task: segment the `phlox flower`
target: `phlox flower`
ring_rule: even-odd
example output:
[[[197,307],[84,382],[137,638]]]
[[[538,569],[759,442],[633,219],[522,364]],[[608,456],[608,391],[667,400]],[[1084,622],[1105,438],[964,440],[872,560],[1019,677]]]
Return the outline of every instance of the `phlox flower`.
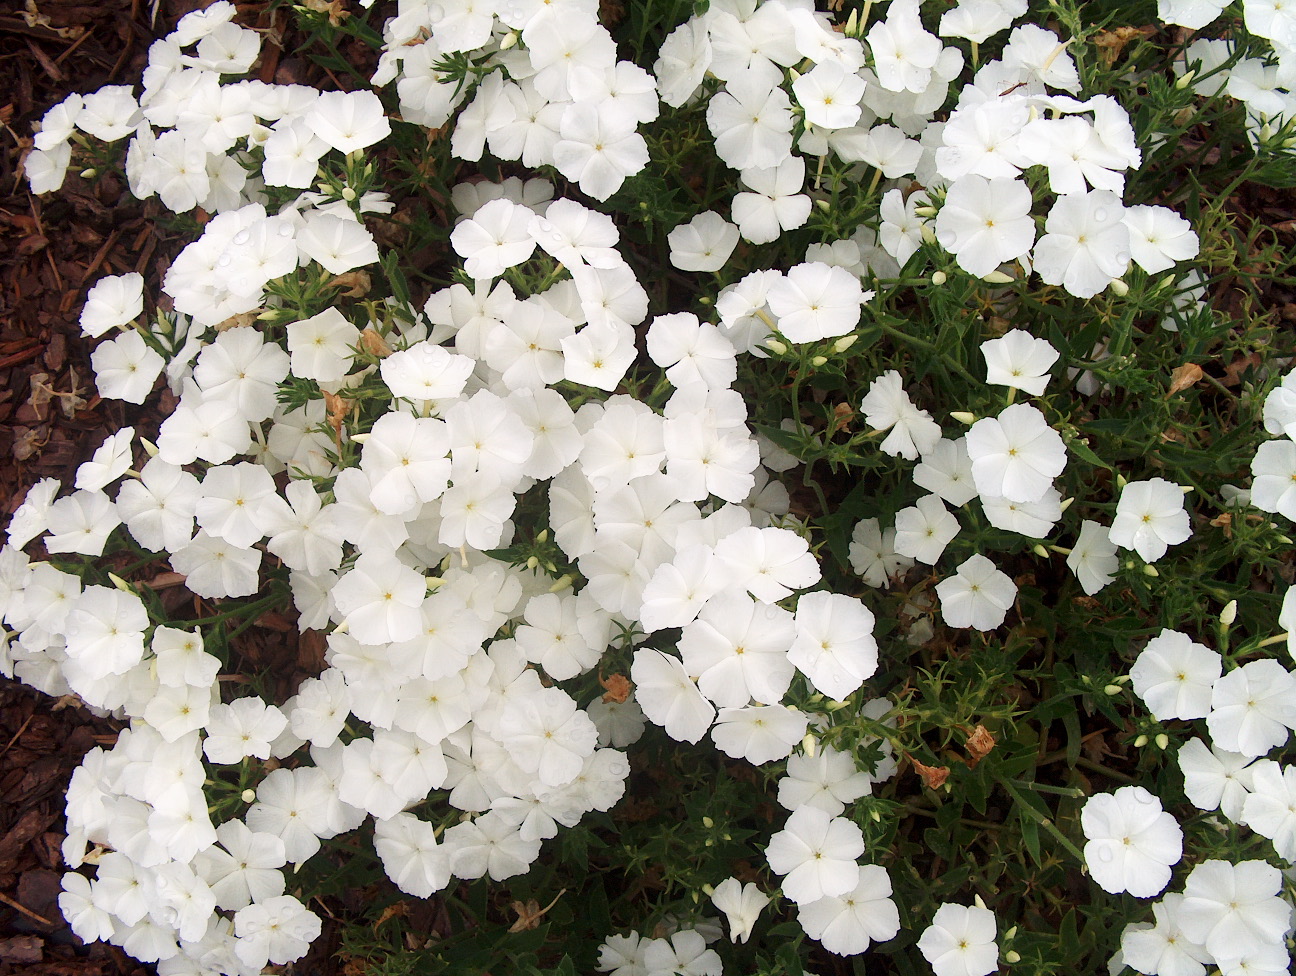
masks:
[[[1059,357],[1059,353],[1047,340],[1036,338],[1022,329],[1013,329],[1000,338],[982,342],[981,351],[987,365],[987,383],[1014,387],[1036,396],[1042,395],[1050,377],[1049,370]]]
[[[305,122],[312,132],[329,146],[347,154],[366,148],[380,141],[390,133],[390,125],[378,97],[372,92],[321,92],[305,116]]]
[[[917,944],[919,949],[932,967],[936,976],[986,976],[998,968],[998,948],[996,942],[996,920],[993,912],[983,907],[944,903],[938,908],[929,927],[925,929]]]
[[[897,513],[894,532],[895,551],[897,555],[930,565],[934,565],[948,544],[960,531],[959,522],[944,506],[940,498],[935,495],[925,495],[914,506],[903,509]]]
[[[794,95],[804,111],[806,120],[811,124],[830,129],[847,128],[856,124],[862,118],[860,102],[865,90],[865,80],[836,62],[824,61],[795,80],[792,86]]]
[[[406,413],[390,412],[378,418],[362,448],[360,469],[370,479],[370,498],[374,507],[384,514],[397,515],[411,511],[419,504],[434,500],[446,490],[451,468],[449,435],[444,421],[427,418],[417,418]]]
[[[613,114],[610,108],[588,103],[574,103],[564,110],[557,139],[552,150],[553,164],[565,177],[578,183],[582,191],[600,201],[605,200],[619,189],[627,177],[639,172],[648,163],[649,155],[646,142],[635,129],[635,119]]]
[[[805,540],[788,529],[745,527],[732,532],[719,541],[715,547],[716,556],[731,574],[726,586],[746,589],[759,601],[773,604],[791,594],[793,590],[811,586],[820,579],[821,571]]]
[[[1047,536],[1062,514],[1061,496],[1057,489],[1050,487],[1039,501],[1029,503],[1012,501],[1001,496],[981,495],[982,508],[990,524],[997,528],[1017,533],[1031,538],[1042,539]]]
[[[941,56],[943,48],[939,39],[925,30],[919,17],[918,0],[900,0],[891,4],[885,19],[874,22],[868,33],[867,37],[879,83],[883,88],[896,92],[905,91],[921,93],[930,86],[932,72]]]
[[[934,449],[941,436],[940,428],[927,411],[917,408],[912,402],[903,387],[899,371],[889,370],[873,381],[860,405],[867,424],[878,430],[891,430],[890,434],[878,445],[885,453],[914,460]]]
[[[1199,250],[1199,240],[1188,221],[1169,208],[1156,206],[1133,206],[1125,210],[1123,220],[1128,230],[1131,256],[1135,262],[1149,274],[1157,274],[1173,267],[1176,262],[1188,260],[1196,256]]]
[[[275,411],[278,384],[287,377],[290,367],[290,358],[277,344],[265,341],[260,331],[252,327],[239,327],[225,330],[199,354],[193,375],[205,402],[220,400],[230,403],[245,420],[256,423],[269,418]]]
[[[710,897],[717,909],[724,913],[729,924],[729,936],[732,943],[746,943],[761,912],[771,899],[754,883],[743,884],[736,878],[730,877],[715,887]]]
[[[1197,30],[1206,26],[1219,15],[1227,4],[1227,0],[1158,0],[1158,16],[1164,23],[1182,26]]]
[[[951,627],[970,627],[984,631],[994,629],[1003,623],[1016,598],[1017,587],[1007,575],[997,569],[992,561],[978,554],[972,556],[958,567],[954,576],[948,577],[936,585],[935,589],[940,602],[942,616]]]
[[[1296,857],[1296,766],[1283,766],[1271,760],[1261,759],[1250,768],[1252,793],[1243,802],[1242,821],[1258,834],[1270,839],[1278,856],[1290,862]]]
[[[896,262],[903,267],[922,245],[924,238],[924,229],[929,226],[929,221],[918,216],[916,212],[919,207],[929,207],[932,201],[923,190],[912,193],[906,198],[899,188],[885,191],[879,208],[880,222],[878,234],[879,243]]]
[[[678,498],[687,501],[702,501],[710,494],[737,505],[746,498],[754,486],[753,471],[759,464],[759,449],[754,439],[745,430],[723,429],[716,424],[713,411],[705,410],[698,413],[684,413],[667,419],[663,426],[663,444],[665,449],[668,477],[673,481]]]
[[[143,309],[143,276],[135,272],[101,278],[88,291],[86,301],[79,318],[83,334],[90,337],[98,337],[113,328],[126,325],[139,316]]]
[[[1286,439],[1265,442],[1260,445],[1251,463],[1253,478],[1251,493],[1251,503],[1262,511],[1282,514],[1288,519],[1296,521],[1296,442]]]
[[[426,898],[446,887],[450,881],[450,859],[436,839],[435,827],[411,814],[399,813],[393,817],[374,822],[374,846],[388,875],[400,890],[419,898]]]
[[[1076,576],[1086,594],[1093,595],[1110,583],[1119,568],[1116,545],[1109,539],[1109,530],[1098,522],[1083,520],[1080,533],[1067,558],[1067,565]]]
[[[738,227],[726,221],[717,212],[708,210],[693,217],[689,222],[675,227],[668,235],[671,264],[681,270],[695,272],[715,272],[723,268],[738,243],[739,235]]]
[[[1081,825],[1087,840],[1084,853],[1091,876],[1105,891],[1113,893],[1128,892],[1137,897],[1153,897],[1164,889],[1171,876],[1171,868],[1182,856],[1183,834],[1173,816],[1165,812],[1156,797],[1141,787],[1122,787],[1111,794],[1096,794],[1087,800],[1081,812]]]
[[[191,541],[173,552],[170,558],[172,569],[186,577],[185,584],[190,591],[200,596],[211,598],[249,596],[257,591],[261,552],[253,548],[244,548],[199,530]]]
[[[765,856],[773,872],[784,876],[782,887],[784,895],[800,906],[815,902],[821,898],[842,895],[854,889],[859,882],[860,868],[856,861],[866,848],[859,826],[844,818],[831,816],[815,807],[804,807],[791,814],[782,829],[771,837]]]
[[[566,693],[556,688],[537,688],[510,706],[500,718],[496,734],[516,764],[527,774],[534,775],[547,787],[556,787],[571,782],[580,772],[586,757],[592,754],[597,746],[598,732],[592,721]]]
[[[872,943],[888,941],[898,934],[900,927],[898,908],[891,897],[893,891],[890,878],[885,869],[877,865],[861,865],[858,884],[852,890],[836,896],[830,896],[798,906],[797,917],[806,934],[820,942],[828,951],[841,956],[855,955],[866,951]]]
[[[1199,738],[1193,738],[1179,747],[1177,761],[1184,778],[1184,793],[1191,802],[1200,809],[1210,811],[1217,809],[1233,822],[1241,822],[1243,807],[1251,787],[1250,765],[1254,758],[1207,745]]]
[[[261,465],[242,462],[235,465],[218,465],[208,470],[201,484],[199,497],[195,506],[195,516],[200,527],[209,534],[244,549],[250,548],[266,534],[264,522],[269,500],[276,497],[275,485],[268,471]]]
[[[113,502],[101,491],[86,491],[82,490],[60,498],[51,505],[47,514],[47,535],[43,543],[49,553],[77,553],[90,556],[101,556],[108,537],[121,523],[121,518]]]
[[[858,769],[852,754],[838,751],[829,746],[821,746],[813,756],[797,753],[788,757],[785,776],[779,780],[777,798],[781,806],[792,811],[808,806],[820,809],[832,816],[839,816],[845,811],[845,804],[871,793],[873,778],[867,773]]]
[[[1032,255],[1034,269],[1045,283],[1063,286],[1069,294],[1082,298],[1092,298],[1127,270],[1130,258],[1129,231],[1123,220],[1124,209],[1117,195],[1108,190],[1094,190],[1087,193],[1072,193],[1059,196],[1051,209],[1045,225],[1045,234],[1035,244]]]
[[[534,251],[536,243],[529,230],[530,223],[536,215],[532,210],[501,197],[484,204],[468,219],[460,222],[451,233],[451,245],[459,255],[465,259],[465,271],[476,280],[495,278],[508,268],[526,261]]]
[[[250,756],[266,759],[270,756],[271,742],[283,732],[287,725],[287,718],[276,706],[268,705],[257,696],[239,698],[229,704],[219,704],[212,707],[206,727],[207,735],[204,741],[204,752],[210,762],[218,764],[235,764]]]
[[[595,16],[573,16],[568,11],[546,5],[539,5],[536,15],[528,19],[521,33],[534,74],[529,80],[549,101],[562,101],[569,98],[575,102],[586,100],[597,94],[597,87],[605,71],[615,66],[616,51],[613,39]]]
[[[955,440],[941,438],[922,454],[922,460],[913,468],[913,480],[917,486],[937,495],[951,506],[961,507],[978,496],[965,437]]]
[[[879,588],[889,588],[891,579],[901,574],[913,564],[913,559],[898,553],[895,548],[896,529],[892,527],[884,531],[875,517],[857,522],[853,530],[848,552],[852,568],[867,585]]]
[[[147,345],[139,333],[132,330],[97,345],[91,354],[91,360],[95,375],[95,384],[101,396],[141,405],[150,393],[166,361],[154,350]]]
[[[85,588],[70,611],[65,623],[66,651],[68,658],[76,661],[88,678],[96,680],[125,673],[142,660],[144,649],[144,630],[148,623],[147,612],[139,598],[133,594],[93,584]]]
[[[332,597],[339,612],[347,622],[351,634],[362,643],[375,644],[413,639],[422,629],[421,609],[427,586],[424,576],[387,554],[365,552],[359,556],[352,569],[339,579],[332,592]]]
[[[1213,859],[1200,862],[1186,878],[1179,918],[1183,932],[1193,942],[1203,946],[1217,959],[1233,955],[1239,948],[1261,945],[1280,945],[1291,924],[1293,909],[1281,896],[1282,876],[1278,869],[1261,860],[1248,860],[1236,864]]]
[[[729,81],[724,89],[712,96],[707,108],[706,118],[708,127],[715,138],[715,150],[722,160],[733,168],[741,171],[753,168],[770,169],[776,167],[789,155],[792,145],[792,123],[791,103],[782,88],[743,78]]]
[[[646,976],[722,976],[722,962],[716,951],[706,948],[706,940],[700,932],[692,930],[674,932],[669,938],[651,939],[641,944],[643,966]]]
[[[1025,14],[1027,10],[1027,0],[959,0],[955,7],[943,13],[938,28],[941,37],[963,37],[975,43],[983,43],[992,36],[1010,27],[1014,19]]]
[[[712,60],[712,50],[709,33],[704,21],[699,18],[690,18],[670,32],[662,43],[657,60],[652,69],[662,101],[675,109],[686,103],[699,88]]]
[[[754,168],[743,171],[742,182],[750,191],[736,194],[731,205],[731,213],[744,239],[754,244],[775,242],[783,231],[803,226],[810,215],[812,204],[810,197],[802,192],[805,180],[805,162],[800,156],[790,156],[771,170]]]
[[[360,341],[360,330],[348,320],[335,308],[330,307],[316,315],[300,321],[289,323],[286,328],[287,344],[290,355],[290,365],[293,375],[325,382],[336,382],[345,376],[352,363],[353,350]]]
[[[1028,404],[1012,404],[1003,410],[997,418],[982,418],[969,428],[966,439],[973,475],[978,491],[984,495],[1000,495],[1013,501],[1034,502],[1043,498],[1053,479],[1060,475],[1066,464],[1066,449],[1061,437],[1037,408]]]
[[[969,273],[983,278],[1002,264],[1023,256],[1035,241],[1035,226],[1030,214],[1032,203],[1031,192],[1024,182],[1010,178],[989,179],[969,174],[959,179],[952,185],[936,218],[935,233],[940,245],[954,255],[960,266]]]
[[[317,211],[307,215],[304,224],[296,233],[296,244],[302,256],[319,264],[332,274],[337,275],[379,261],[379,256],[376,243],[372,235],[359,221]]]
[[[1214,746],[1252,758],[1261,756],[1287,741],[1291,730],[1296,728],[1296,678],[1275,660],[1267,658],[1252,661],[1231,670],[1216,681],[1212,687],[1211,710],[1206,719]]]
[[[1119,197],[1124,189],[1124,177],[1120,171],[1126,168],[1127,162],[1123,154],[1106,144],[1090,122],[1075,115],[1058,118],[1037,118],[1022,128],[1017,144],[1031,163],[1047,166],[1050,190],[1059,195],[1084,195],[1089,187],[1110,192]]]
[[[787,758],[806,733],[808,722],[807,716],[798,710],[779,704],[767,705],[751,705],[739,708],[720,708],[716,723],[711,730],[712,739],[721,752],[735,759],[743,758],[755,766]]]
[[[779,702],[790,684],[795,669],[786,654],[796,634],[792,614],[776,605],[759,603],[742,594],[721,592],[711,597],[703,606],[696,619],[684,625],[678,645],[685,669],[698,676],[698,689],[710,700],[723,707],[740,707],[753,700],[767,705]]]
[[[863,303],[872,297],[872,292],[865,293],[858,278],[840,268],[816,261],[796,265],[783,277],[771,284],[767,298],[770,310],[777,317],[778,329],[790,341],[796,343],[812,342],[844,335],[853,331],[859,324]]]
[[[1191,536],[1190,518],[1184,508],[1183,493],[1178,485],[1161,478],[1155,478],[1144,481],[1130,482],[1122,490],[1117,505],[1116,514],[1109,532],[1110,541],[1121,548],[1134,549],[1146,562],[1154,562],[1165,554],[1169,546],[1186,540]]]
[[[574,335],[561,339],[563,358],[563,378],[573,383],[590,386],[610,392],[614,391],[636,357],[634,328],[622,321],[603,324],[588,324]]]
[[[677,552],[672,559],[657,566],[648,582],[643,589],[639,620],[645,632],[650,633],[669,627],[682,627],[691,623],[707,600],[718,593],[722,586],[718,563],[711,548],[703,545],[690,545]]]
[[[254,971],[262,969],[269,963],[280,964],[291,962],[304,955],[313,941],[320,936],[322,924],[320,919],[292,896],[280,895],[241,909],[234,916],[235,933],[238,937],[234,952],[244,964]]]
[[[816,689],[836,700],[842,700],[876,672],[878,665],[878,646],[873,634],[876,619],[860,600],[843,595],[819,591],[799,597],[795,616],[796,636],[788,652],[788,660],[807,676]]]
[[[631,671],[631,678],[635,685],[635,695],[644,713],[650,720],[664,728],[667,734],[678,741],[695,743],[706,733],[716,715],[714,707],[702,695],[679,660],[652,649],[635,650]]]
[[[667,379],[678,388],[700,382],[710,389],[728,388],[737,376],[735,349],[713,324],[700,322],[694,314],[685,312],[656,316],[649,327],[646,339],[647,352],[654,363],[665,368]]]
[[[1211,707],[1211,688],[1222,672],[1222,660],[1219,654],[1192,640],[1187,635],[1164,628],[1159,635],[1151,640],[1139,655],[1130,671],[1134,689],[1158,721],[1177,719],[1187,720],[1206,717]]]
[[[602,268],[611,268],[621,265],[623,261],[615,247],[619,239],[619,232],[610,217],[568,199],[554,200],[545,210],[543,217],[536,215],[529,228],[540,247],[565,265],[584,264]]]
[[[1183,895],[1179,893],[1167,893],[1160,901],[1151,905],[1156,925],[1141,928],[1134,924],[1127,926],[1121,937],[1121,952],[1126,964],[1141,973],[1157,973],[1166,976],[1204,976],[1206,969],[1204,964],[1212,960],[1204,947],[1184,936],[1180,923]]]

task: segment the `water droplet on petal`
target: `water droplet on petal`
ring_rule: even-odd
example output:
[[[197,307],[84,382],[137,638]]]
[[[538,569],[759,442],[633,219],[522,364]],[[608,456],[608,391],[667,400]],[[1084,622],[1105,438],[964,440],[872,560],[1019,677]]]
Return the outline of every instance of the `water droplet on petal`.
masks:
[[[245,229],[236,234],[232,240],[232,244],[240,246],[246,244],[250,238],[250,232]]]
[[[1098,860],[1104,864],[1111,863],[1113,856],[1112,852],[1106,848],[1100,848],[1097,853]]]
[[[560,243],[564,240],[562,234],[555,231],[555,232],[550,235],[551,240],[556,243]]]
[[[1106,220],[1107,212],[1105,209],[1100,207],[1094,210],[1094,218],[1099,222]]]
[[[231,257],[228,255],[222,255],[217,262],[217,266],[224,268],[231,264]]]
[[[281,237],[289,237],[293,235],[293,230],[291,226],[285,223],[280,226],[278,232]]]

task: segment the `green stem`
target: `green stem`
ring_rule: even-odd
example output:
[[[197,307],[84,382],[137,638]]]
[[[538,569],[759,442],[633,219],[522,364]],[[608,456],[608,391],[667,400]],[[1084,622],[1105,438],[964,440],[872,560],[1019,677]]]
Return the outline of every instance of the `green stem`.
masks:
[[[1050,833],[1058,843],[1080,863],[1085,865],[1086,861],[1082,852],[1055,824],[1052,819],[1039,812],[1033,805],[1028,802],[1012,781],[1005,777],[995,776],[996,780],[1014,800],[1020,815],[1028,816]]]

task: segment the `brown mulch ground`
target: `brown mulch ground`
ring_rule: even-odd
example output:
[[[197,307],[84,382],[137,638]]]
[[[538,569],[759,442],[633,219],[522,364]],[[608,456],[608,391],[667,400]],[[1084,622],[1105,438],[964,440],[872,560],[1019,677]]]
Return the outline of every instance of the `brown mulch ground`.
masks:
[[[153,24],[149,0],[0,0],[0,307],[0,526],[21,503],[28,487],[44,476],[70,483],[77,467],[109,432],[127,424],[153,431],[162,418],[157,395],[141,408],[100,400],[94,392],[88,352],[77,322],[87,287],[103,275],[139,271],[150,282],[158,281],[176,247],[150,223],[158,204],[138,202],[114,179],[93,184],[71,171],[61,191],[39,199],[28,192],[19,161],[30,144],[32,124],[67,94],[138,81],[151,41],[166,34],[186,11],[208,5],[200,0],[162,0]],[[21,685],[0,678],[0,976],[17,973],[57,976],[122,976],[150,971],[115,947],[99,943],[84,948],[62,919],[56,900],[60,890],[63,795],[72,771],[93,745],[111,745],[121,724],[98,719],[76,704],[56,702]],[[268,41],[262,61],[264,80],[303,81],[308,70]],[[288,13],[271,14],[265,0],[239,5],[240,21],[250,26],[283,28]]]

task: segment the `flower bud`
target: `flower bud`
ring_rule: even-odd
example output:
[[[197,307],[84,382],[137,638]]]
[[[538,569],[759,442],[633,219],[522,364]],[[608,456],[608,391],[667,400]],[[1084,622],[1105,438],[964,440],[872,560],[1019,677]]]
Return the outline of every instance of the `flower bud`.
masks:
[[[1196,74],[1196,70],[1189,70],[1175,81],[1175,86],[1176,90],[1185,90],[1193,81]]]
[[[709,816],[705,816],[702,818],[702,822],[705,828],[710,829],[714,829],[714,820]]]
[[[1037,543],[1032,547],[1032,551],[1038,556],[1042,558],[1048,558],[1048,550],[1041,544]]]
[[[826,365],[828,361],[827,357],[820,355],[816,355],[811,360],[811,365],[817,368]]]
[[[807,757],[814,757],[817,750],[817,740],[813,733],[808,732],[802,740],[801,745],[803,751]]]
[[[1134,748],[1139,749],[1144,748],[1147,744],[1150,738],[1145,734],[1141,734],[1135,738],[1133,744]]]
[[[350,435],[350,439],[353,443],[357,443],[362,445],[369,439],[370,433],[355,433]]]
[[[982,280],[990,284],[1008,284],[1015,280],[1012,276],[997,270],[983,276]]]
[[[870,811],[870,815],[872,820],[877,823],[880,823],[881,819],[881,813],[875,809]]]
[[[915,208],[914,214],[921,218],[927,219],[936,216],[938,210],[934,207],[929,205]]]
[[[1237,602],[1235,599],[1229,601],[1222,610],[1219,617],[1220,623],[1225,627],[1229,627],[1235,622],[1237,615]]]
[[[350,202],[354,201],[357,197],[356,191],[352,187],[348,186],[341,191],[341,194],[344,201]]]
[[[573,579],[570,574],[565,574],[558,578],[549,589],[549,593],[556,593],[572,586]]]
[[[80,177],[86,179],[92,179],[97,175],[97,171],[93,168],[88,168],[80,172]]]
[[[245,803],[251,803],[255,801],[256,797],[256,792],[252,789],[244,789],[240,796],[241,800]]]
[[[505,51],[510,49],[516,45],[519,39],[519,33],[515,30],[510,32],[500,41],[499,48],[500,51]]]
[[[776,339],[770,339],[765,342],[765,347],[770,351],[776,355],[785,355],[789,348],[782,342]]]
[[[1122,689],[1120,685],[1114,684],[1108,684],[1103,689],[1105,694],[1109,696],[1115,696],[1121,693]]]
[[[1005,932],[1004,939],[1005,942],[1010,941],[1014,938],[1017,932],[1017,926],[1015,925]]]
[[[526,560],[526,566],[528,570],[535,570],[539,564],[538,556],[532,555]]]
[[[1164,751],[1168,748],[1169,742],[1168,734],[1163,733],[1159,733],[1154,740],[1158,748]]]
[[[1060,511],[1064,512],[1071,506],[1074,501],[1074,497],[1069,497],[1063,499],[1060,503]]]
[[[157,457],[159,450],[157,446],[146,438],[141,437],[139,439],[146,452],[149,456],[151,458]]]
[[[1159,577],[1159,571],[1153,566],[1149,564],[1145,564],[1142,568],[1144,574],[1150,577]]]
[[[1123,279],[1117,278],[1110,282],[1109,287],[1113,293],[1119,297],[1125,297],[1129,292],[1129,285]]]
[[[969,426],[976,422],[976,418],[974,414],[963,411],[956,411],[949,414],[952,419]]]
[[[134,592],[130,583],[113,573],[109,572],[109,578],[116,588],[125,592],[130,593]]]
[[[1015,964],[1021,960],[1021,955],[1014,950],[1010,950],[1005,953],[1004,960],[1010,964]]]
[[[822,212],[829,212],[831,209],[831,204],[826,199],[818,199],[814,202]]]
[[[948,280],[948,277],[945,272],[938,270],[931,275],[931,283],[936,286],[942,286],[946,284]]]
[[[984,901],[980,895],[981,894],[974,894],[974,903],[979,909],[985,910],[986,906]]]
[[[852,346],[859,338],[858,334],[853,333],[837,340],[832,347],[833,354],[839,354],[844,352]]]

